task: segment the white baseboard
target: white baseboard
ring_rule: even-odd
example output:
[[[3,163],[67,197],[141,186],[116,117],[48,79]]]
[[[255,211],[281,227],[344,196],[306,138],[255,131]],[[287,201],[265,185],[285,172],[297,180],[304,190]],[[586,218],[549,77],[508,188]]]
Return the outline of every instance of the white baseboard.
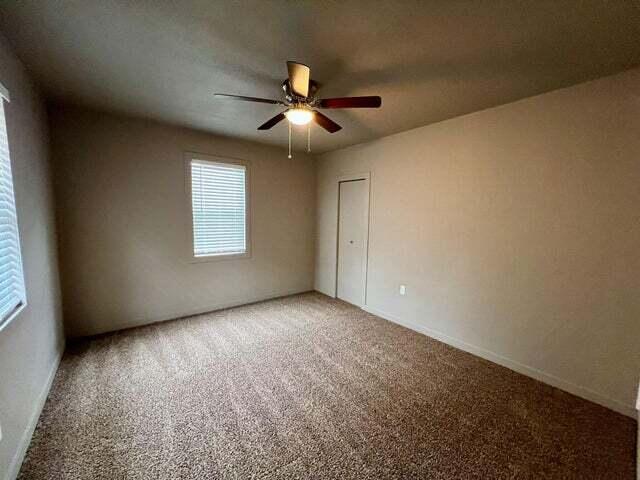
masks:
[[[36,401],[35,407],[21,438],[16,452],[10,465],[6,476],[6,480],[16,480],[23,462],[41,413],[46,401],[61,360],[64,351],[63,347],[52,365],[45,383]]]
[[[253,297],[242,300],[231,302],[223,302],[209,305],[204,307],[193,309],[172,311],[161,316],[156,316],[144,317],[129,321],[117,321],[110,324],[108,329],[100,329],[88,331],[73,332],[66,338],[71,339],[94,336],[121,330],[140,327],[193,316],[210,313],[230,308],[248,305],[265,301],[296,295],[313,291],[313,288],[307,288],[286,290]]]
[[[150,318],[134,321],[133,325],[129,324],[124,324],[119,327],[114,327],[108,331],[111,331],[135,327],[188,317],[215,312],[221,310],[254,304],[269,300],[274,300],[280,298],[296,295],[313,291],[312,287],[300,289],[296,289],[286,290],[250,297],[246,299],[230,302],[222,302],[195,309],[185,310],[178,310],[158,318]]]
[[[630,417],[636,419],[638,414],[634,406],[624,404],[616,400],[591,390],[537,369],[523,364],[477,346],[452,337],[438,331],[398,317],[365,305],[362,309],[372,314],[433,338],[454,347],[495,363],[542,382]]]

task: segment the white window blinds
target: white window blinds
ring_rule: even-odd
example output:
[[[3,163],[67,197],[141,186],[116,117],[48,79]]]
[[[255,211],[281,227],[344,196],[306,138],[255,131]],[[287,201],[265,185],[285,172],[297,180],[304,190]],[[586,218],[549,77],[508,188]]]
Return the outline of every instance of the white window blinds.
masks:
[[[193,253],[195,257],[200,257],[222,255],[243,254],[247,252],[246,211],[246,169],[245,165],[221,163],[199,160],[191,160],[191,193],[193,224]]]
[[[3,88],[0,88],[0,329],[5,326],[26,303],[22,265],[12,177],[4,109],[3,97],[8,100],[8,96]]]

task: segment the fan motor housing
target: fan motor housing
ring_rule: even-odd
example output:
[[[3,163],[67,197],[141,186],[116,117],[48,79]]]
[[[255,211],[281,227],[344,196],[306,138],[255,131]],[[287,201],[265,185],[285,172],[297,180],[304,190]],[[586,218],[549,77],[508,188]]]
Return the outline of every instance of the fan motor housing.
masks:
[[[315,95],[318,89],[318,83],[310,78],[309,83],[309,93],[308,97],[301,97],[292,92],[289,79],[285,79],[282,84],[282,88],[285,94],[285,97],[288,103],[294,104],[303,103],[311,105],[315,103]]]

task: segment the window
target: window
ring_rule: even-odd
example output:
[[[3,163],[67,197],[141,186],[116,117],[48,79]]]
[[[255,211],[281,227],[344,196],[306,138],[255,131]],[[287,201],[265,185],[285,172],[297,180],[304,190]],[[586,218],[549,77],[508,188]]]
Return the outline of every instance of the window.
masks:
[[[7,325],[26,304],[26,300],[17,220],[7,133],[4,110],[4,100],[9,101],[9,96],[5,88],[0,84],[0,329]]]
[[[227,160],[199,155],[189,157],[188,171],[192,224],[192,256],[196,259],[209,259],[213,257],[248,256],[247,201],[247,165],[240,163],[232,163]]]

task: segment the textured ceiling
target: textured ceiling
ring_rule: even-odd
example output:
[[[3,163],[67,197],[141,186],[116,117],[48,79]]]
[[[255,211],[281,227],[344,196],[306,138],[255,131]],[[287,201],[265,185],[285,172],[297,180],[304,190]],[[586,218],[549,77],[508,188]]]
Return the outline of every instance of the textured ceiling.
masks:
[[[49,97],[56,100],[147,117],[265,143],[286,145],[285,121],[268,132],[257,132],[257,126],[281,110],[277,106],[213,100],[212,92],[280,98],[280,84],[286,75],[285,60],[296,60],[312,66],[312,77],[321,84],[320,96],[382,95],[383,107],[377,110],[324,111],[345,128],[332,136],[316,127],[312,132],[314,152],[327,151],[475,111],[640,65],[640,2],[595,0],[391,1],[138,1],[24,1],[4,1],[0,6],[0,27]],[[304,131],[296,134],[299,146],[304,143]]]

